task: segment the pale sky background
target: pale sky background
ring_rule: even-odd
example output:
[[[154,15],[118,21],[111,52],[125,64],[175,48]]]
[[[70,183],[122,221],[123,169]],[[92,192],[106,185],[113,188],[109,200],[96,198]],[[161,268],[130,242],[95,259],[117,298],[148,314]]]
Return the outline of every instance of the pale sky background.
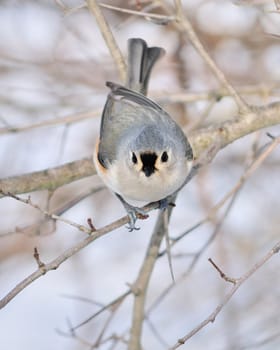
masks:
[[[10,126],[22,126],[88,111],[102,109],[107,93],[106,80],[119,81],[117,71],[92,16],[83,8],[65,16],[55,1],[27,1],[1,1],[0,9],[0,129]],[[191,233],[175,247],[173,253],[183,255],[172,260],[177,285],[150,315],[151,321],[167,345],[161,344],[148,325],[144,327],[143,348],[147,350],[165,350],[202,321],[214,310],[230,287],[218,274],[207,260],[211,256],[230,276],[237,277],[243,274],[267,252],[279,238],[279,150],[276,150],[247,183],[238,197],[218,236],[202,256],[190,274],[182,279],[192,260],[190,254],[196,252],[203,246],[214,230],[214,224],[207,224]],[[153,212],[147,220],[138,223],[142,230],[130,233],[123,227],[98,240],[60,266],[58,270],[50,272],[29,286],[0,311],[0,348],[12,350],[81,350],[90,348],[77,339],[63,336],[59,332],[67,332],[70,323],[76,325],[99,309],[92,301],[106,304],[127,290],[127,283],[133,283],[141,265],[157,213]],[[273,1],[194,1],[182,1],[192,21],[209,47],[212,56],[231,81],[238,86],[264,84],[275,84],[276,88],[271,95],[245,96],[251,103],[262,104],[279,98],[280,58],[280,41],[267,33],[280,34],[280,14],[268,12],[275,9]],[[207,326],[180,349],[211,350],[276,349],[280,344],[279,298],[280,294],[279,256],[276,255],[242,287],[213,323]],[[98,134],[100,117],[93,117],[78,123],[33,129],[25,132],[0,134],[0,177],[12,176],[56,166],[91,155]],[[66,224],[58,223],[55,233],[49,233],[49,225],[42,226],[40,234],[30,236],[14,232],[16,227],[23,228],[39,221],[41,215],[33,209],[9,198],[0,200],[1,233],[0,254],[0,297],[37,268],[32,256],[34,246],[38,247],[42,261],[48,262],[83,238],[84,234]],[[257,139],[258,147],[269,141],[266,131],[279,136],[280,127],[273,127],[237,141],[221,152],[209,167],[180,193],[170,226],[170,237],[175,237],[206,216],[210,207],[216,203],[236,184],[243,172],[253,144]],[[151,45],[163,46],[167,53],[155,69],[150,86],[150,96],[163,99],[172,92],[182,92],[176,71],[177,65],[174,56],[179,44],[177,34],[170,28],[132,17],[123,17],[106,10],[106,15],[122,52],[126,53],[126,42],[129,37],[142,37]],[[90,216],[98,229],[125,214],[117,199],[105,189],[87,198],[62,215],[68,219],[84,225]],[[181,53],[184,57],[187,76],[186,92],[208,91],[219,86],[216,80],[192,48],[187,45]],[[157,262],[148,291],[147,308],[155,301],[164,289],[172,283],[166,256]],[[63,203],[101,182],[97,177],[92,177],[59,189],[52,205]],[[128,297],[114,317],[106,335],[127,333],[131,319],[131,307],[132,297]],[[236,107],[232,99],[227,96],[214,106],[205,122],[209,124],[235,116]],[[92,343],[99,334],[108,314],[106,312],[78,331],[78,335]],[[187,105],[188,117],[184,122],[190,129],[207,109],[206,100]],[[33,201],[45,207],[47,199],[47,192],[31,193]],[[176,120],[182,121],[174,106],[167,106]],[[65,4],[76,6],[83,2],[64,0]],[[272,340],[258,346],[253,346],[272,336]],[[79,300],[75,297],[91,299],[92,303]],[[110,342],[99,348],[109,350]],[[113,349],[126,349],[121,343]]]

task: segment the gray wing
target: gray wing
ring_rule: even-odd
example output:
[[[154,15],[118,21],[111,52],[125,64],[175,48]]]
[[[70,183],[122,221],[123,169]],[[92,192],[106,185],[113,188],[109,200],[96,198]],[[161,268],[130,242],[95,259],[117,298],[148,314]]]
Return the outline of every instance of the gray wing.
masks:
[[[110,82],[105,85],[110,86],[111,90],[109,94],[103,111],[101,125],[98,158],[102,165],[105,167],[116,159],[118,149],[119,141],[124,139],[127,134],[133,129],[143,128],[143,125],[154,125],[156,128],[159,123],[165,126],[167,133],[171,133],[185,145],[187,159],[192,158],[192,153],[191,148],[182,130],[175,122],[158,104],[141,94],[116,84]]]
[[[124,139],[125,136],[131,129],[143,126],[143,118],[149,119],[150,110],[154,108],[152,103],[148,108],[148,103],[142,103],[142,97],[147,100],[144,96],[115,84],[109,83],[108,85],[111,89],[104,107],[102,115],[100,134],[100,139],[98,151],[98,158],[102,165],[105,167],[116,159],[117,150],[118,150],[119,141]]]
[[[185,155],[188,160],[193,160],[193,154],[192,149],[186,137],[181,128],[177,124],[169,115],[166,111],[162,109],[159,105],[150,99],[145,96],[134,91],[108,81],[106,84],[109,88],[110,87],[115,96],[123,96],[127,100],[140,105],[141,106],[148,107],[142,110],[146,112],[146,117],[148,120],[152,113],[153,123],[157,125],[157,122],[161,122],[166,127],[167,131],[172,133],[174,137],[184,144],[185,148]],[[140,120],[143,121],[143,119]]]
[[[105,166],[116,158],[117,148],[120,139],[122,139],[125,133],[132,128],[137,128],[143,124],[143,118],[146,118],[146,114],[149,115],[149,109],[161,110],[159,106],[147,99],[141,94],[146,94],[150,75],[153,67],[156,62],[165,52],[162,48],[156,47],[148,47],[144,40],[137,38],[133,38],[128,41],[128,55],[127,78],[127,83],[128,89],[112,83],[106,83],[111,88],[111,92],[108,96],[102,115],[98,156],[99,161]],[[132,107],[131,103],[135,104]]]
[[[125,99],[140,105],[149,107],[159,112],[167,114],[159,105],[144,95],[136,92],[130,89],[124,87],[118,84],[116,84],[112,82],[106,82],[106,86],[108,86],[111,90],[113,95],[116,96],[121,96]]]

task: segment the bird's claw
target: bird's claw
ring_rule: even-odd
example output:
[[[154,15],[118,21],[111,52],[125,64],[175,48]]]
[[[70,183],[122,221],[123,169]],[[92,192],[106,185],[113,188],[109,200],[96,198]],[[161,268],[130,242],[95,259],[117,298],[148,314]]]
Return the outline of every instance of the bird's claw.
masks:
[[[139,230],[140,228],[135,226],[137,219],[143,219],[141,220],[148,218],[148,216],[145,211],[140,208],[131,206],[132,207],[126,208],[129,219],[129,225],[125,227],[129,228],[128,229],[130,233],[131,232],[134,230]]]
[[[167,197],[161,200],[159,200],[158,205],[159,205],[158,209],[160,210],[164,210],[168,208],[168,206],[175,206],[175,203],[171,202],[170,199],[172,198]]]
[[[115,193],[116,195],[123,205],[126,211],[129,218],[129,225],[126,227],[129,229],[129,233],[130,232],[134,230],[139,230],[140,228],[135,226],[137,219],[143,219],[141,220],[148,218],[149,216],[146,212],[146,211],[140,208],[134,206],[126,202],[122,197],[122,196],[117,193]]]

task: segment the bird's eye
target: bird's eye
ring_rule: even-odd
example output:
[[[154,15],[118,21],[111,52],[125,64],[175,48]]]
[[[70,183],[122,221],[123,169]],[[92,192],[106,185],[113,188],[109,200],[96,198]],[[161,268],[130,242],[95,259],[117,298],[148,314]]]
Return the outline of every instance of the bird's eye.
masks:
[[[168,155],[166,151],[164,151],[161,156],[161,161],[163,162],[167,162],[168,160]]]
[[[137,164],[137,158],[134,152],[132,154],[132,162],[135,164]]]

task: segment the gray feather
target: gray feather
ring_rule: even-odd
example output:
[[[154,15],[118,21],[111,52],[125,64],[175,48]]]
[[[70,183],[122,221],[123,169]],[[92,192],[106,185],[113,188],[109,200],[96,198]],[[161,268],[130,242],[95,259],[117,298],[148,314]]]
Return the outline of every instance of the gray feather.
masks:
[[[107,83],[112,90],[108,97],[102,116],[101,133],[102,136],[99,148],[100,157],[110,163],[115,160],[118,149],[119,139],[124,143],[126,139],[135,141],[139,150],[141,144],[147,149],[153,150],[152,146],[156,147],[160,150],[163,146],[163,140],[168,136],[170,142],[177,140],[179,145],[182,145],[182,152],[189,159],[193,158],[192,150],[185,135],[181,129],[171,117],[157,104],[143,95],[113,83]]]
[[[141,93],[145,95],[147,94],[148,85],[151,72],[152,69],[157,60],[165,53],[164,49],[157,47],[148,47],[145,41],[139,38],[128,39],[128,58],[127,77],[127,81],[126,86],[130,89]]]
[[[164,134],[169,135],[169,138],[178,140],[186,153],[187,158],[192,159],[192,151],[187,139],[181,129],[175,122],[158,104],[144,96],[147,90],[150,74],[155,63],[165,50],[157,47],[148,48],[145,42],[141,39],[130,39],[128,45],[128,61],[127,84],[128,88],[109,82],[106,84],[111,90],[108,96],[106,103],[103,110],[101,125],[99,149],[98,157],[101,163],[106,167],[115,160],[118,150],[119,140],[122,140],[122,144],[125,144],[126,140],[136,139],[140,133],[154,135],[153,140],[155,145],[161,146],[162,142],[161,138]],[[154,133],[148,133],[143,129],[153,129]],[[143,144],[150,145],[148,141]]]
[[[112,90],[108,97],[103,110],[100,133],[99,153],[98,156],[102,164],[106,167],[106,163],[111,163],[115,158],[119,139],[123,138],[128,129],[132,126],[137,127],[136,119],[139,120],[139,124],[143,122],[143,112],[140,108],[136,108],[125,102],[126,98],[131,101],[139,105],[148,105],[152,108],[151,104],[148,99],[142,99],[139,93],[146,94],[150,75],[153,67],[156,62],[165,51],[161,48],[155,47],[148,48],[146,42],[141,39],[137,38],[128,40],[127,86],[130,90],[121,91],[125,88],[113,83],[106,83]],[[118,96],[123,96],[122,100],[115,98]],[[154,108],[160,108],[159,106],[154,103]]]

